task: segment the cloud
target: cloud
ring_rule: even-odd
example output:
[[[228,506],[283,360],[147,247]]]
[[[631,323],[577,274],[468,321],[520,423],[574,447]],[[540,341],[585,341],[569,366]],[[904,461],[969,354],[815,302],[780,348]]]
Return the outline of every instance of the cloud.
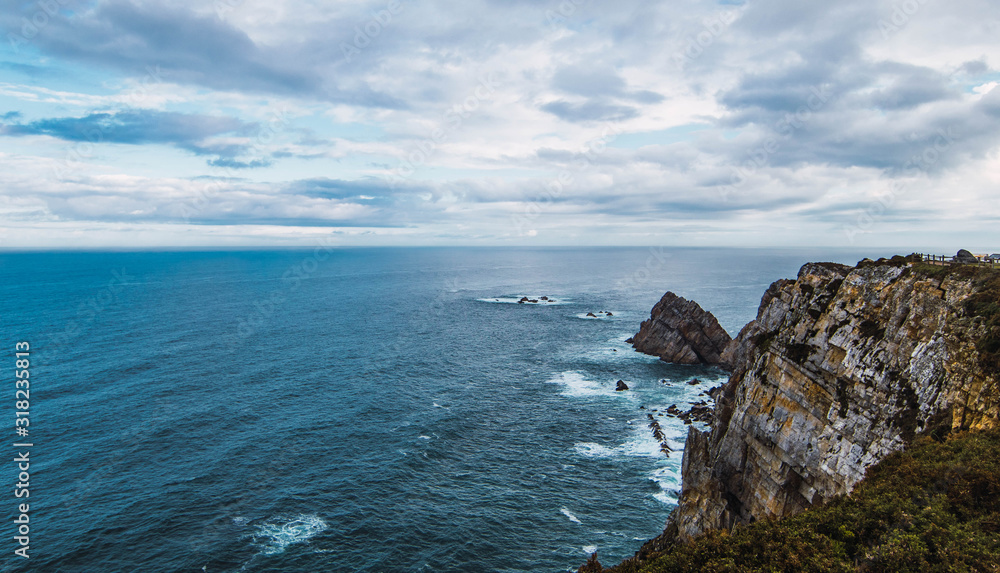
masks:
[[[271,166],[274,163],[268,160],[258,159],[249,161],[245,161],[223,158],[216,159],[208,160],[208,164],[215,167],[231,168],[236,169],[245,169],[267,167]]]
[[[47,118],[25,123],[8,123],[0,125],[0,135],[15,136],[44,135],[71,142],[112,143],[132,145],[160,144],[173,146],[200,155],[213,155],[219,157],[208,161],[210,165],[244,168],[268,166],[271,162],[259,160],[246,162],[234,159],[250,151],[253,145],[253,137],[262,131],[258,123],[245,123],[237,118],[145,110],[129,111],[92,113],[82,117]],[[230,135],[239,139],[237,143],[216,141],[212,139]],[[20,114],[12,116],[9,112],[3,119],[19,119]]]
[[[637,109],[633,107],[618,105],[602,101],[589,101],[577,103],[571,103],[563,100],[559,100],[542,105],[541,109],[567,121],[578,122],[621,121],[637,117],[639,113]]]
[[[561,67],[553,76],[553,88],[569,94],[591,98],[596,97],[607,97],[629,99],[642,103],[660,103],[665,97],[655,92],[647,90],[630,90],[626,82],[616,70],[609,66],[603,65],[579,65]]]
[[[806,3],[783,0],[747,3],[653,3],[625,0],[616,3],[402,2],[402,11],[387,18],[385,0],[350,3],[207,3],[190,0],[99,0],[55,15],[5,68],[33,74],[31,86],[2,84],[0,94],[9,112],[1,121],[0,153],[34,155],[28,181],[48,180],[41,165],[48,150],[33,134],[76,143],[99,133],[99,141],[134,146],[169,146],[206,159],[200,170],[146,176],[157,169],[102,153],[102,163],[79,167],[44,191],[14,180],[4,192],[26,217],[177,224],[179,203],[194,201],[203,174],[229,173],[191,219],[202,225],[335,225],[409,229],[440,237],[486,237],[501,242],[518,235],[510,218],[539,210],[529,228],[541,241],[606,228],[630,237],[669,238],[671,226],[774,242],[766,230],[778,222],[788,238],[800,230],[834,241],[843,240],[835,228],[887,189],[907,188],[879,221],[904,233],[934,205],[934,224],[958,234],[975,226],[947,223],[981,206],[997,184],[1000,114],[997,63],[1000,5],[983,0],[924,3],[888,36],[879,24],[895,15],[891,0]],[[125,100],[151,66],[163,71],[143,109],[107,113],[111,100]],[[258,136],[276,108],[288,108],[295,124],[276,141]],[[35,7],[1,0],[0,25],[15,33]],[[384,177],[408,160],[417,166],[390,187]],[[571,178],[554,194],[552,181],[565,173]],[[57,81],[62,69],[74,69],[73,77]],[[166,189],[164,198],[144,188]],[[345,58],[344,45],[357,49]]]
[[[326,81],[323,74],[309,64],[315,62],[299,53],[292,37],[282,46],[267,46],[255,41],[244,32],[212,13],[200,14],[178,5],[124,0],[97,2],[93,9],[78,9],[71,15],[46,18],[47,25],[30,40],[53,56],[87,64],[108,67],[130,73],[155,65],[162,66],[164,78],[174,83],[199,85],[214,89],[302,96],[374,107],[400,107],[406,104],[391,96],[373,91],[362,84],[343,89]],[[5,29],[18,30],[23,26],[20,17],[21,3],[8,1],[0,20]]]

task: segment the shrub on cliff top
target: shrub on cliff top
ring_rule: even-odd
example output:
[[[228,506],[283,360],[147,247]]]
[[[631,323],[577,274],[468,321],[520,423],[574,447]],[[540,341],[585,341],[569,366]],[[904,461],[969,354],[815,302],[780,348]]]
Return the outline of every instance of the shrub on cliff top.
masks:
[[[891,455],[871,468],[849,497],[842,497],[788,519],[763,521],[726,531],[711,532],[688,544],[676,544],[642,562],[628,561],[607,571],[617,573],[708,572],[890,572],[999,571],[1000,558],[1000,432],[955,434],[942,441],[919,437],[907,451]]]
[[[975,291],[964,302],[964,308],[968,316],[981,318],[985,329],[984,335],[977,341],[980,367],[987,373],[1000,373],[1000,270],[974,265],[933,265],[920,263],[913,266],[911,271],[925,277],[940,280],[948,278],[972,280]]]
[[[980,355],[980,365],[987,372],[1000,372],[1000,273],[990,272],[977,277],[976,284],[976,292],[965,301],[965,309],[968,315],[982,318],[986,332],[977,342],[977,349]]]

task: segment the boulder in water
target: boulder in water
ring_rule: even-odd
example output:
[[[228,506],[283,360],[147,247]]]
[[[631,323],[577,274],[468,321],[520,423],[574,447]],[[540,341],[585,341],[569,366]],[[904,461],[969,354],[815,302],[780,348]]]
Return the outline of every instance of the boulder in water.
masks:
[[[639,331],[633,338],[632,343],[635,349],[646,354],[657,356],[665,362],[685,364],[720,364],[722,360],[722,353],[731,340],[729,335],[719,324],[717,320],[711,313],[704,310],[696,303],[678,296],[671,292],[667,292],[652,310],[650,318],[642,323]]]

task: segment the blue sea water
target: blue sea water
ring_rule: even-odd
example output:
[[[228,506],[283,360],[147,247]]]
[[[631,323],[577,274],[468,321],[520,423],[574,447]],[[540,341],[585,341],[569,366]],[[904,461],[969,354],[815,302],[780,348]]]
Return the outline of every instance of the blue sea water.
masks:
[[[573,571],[595,549],[605,564],[620,561],[661,531],[676,498],[686,425],[671,417],[659,418],[676,452],[665,457],[647,426],[646,413],[689,405],[726,375],[716,368],[670,365],[634,352],[624,343],[667,289],[700,302],[733,335],[754,316],[762,293],[773,280],[790,277],[809,259],[854,263],[867,253],[798,250],[644,249],[504,249],[416,248],[215,252],[0,253],[0,363],[5,362],[11,444],[14,438],[14,348],[17,341],[31,342],[30,560],[13,556],[17,500],[11,487],[0,503],[5,517],[3,571],[90,572]],[[551,297],[555,302],[518,305],[520,296]],[[15,463],[3,468],[9,485],[18,479]],[[626,380],[631,391],[614,392],[617,379]]]

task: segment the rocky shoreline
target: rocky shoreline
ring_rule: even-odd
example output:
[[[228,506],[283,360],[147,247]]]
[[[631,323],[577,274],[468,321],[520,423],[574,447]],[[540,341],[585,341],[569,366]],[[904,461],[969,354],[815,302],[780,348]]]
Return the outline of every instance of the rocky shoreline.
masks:
[[[1000,280],[991,269],[932,267],[908,258],[866,260],[853,267],[829,263],[804,264],[795,280],[778,280],[763,295],[756,319],[743,328],[736,339],[725,343],[716,319],[696,304],[667,292],[631,341],[636,349],[679,364],[721,364],[731,369],[728,383],[710,392],[714,407],[703,401],[684,413],[674,405],[663,414],[710,425],[708,432],[690,427],[682,461],[682,489],[678,507],[672,512],[663,534],[645,545],[629,562],[636,562],[709,531],[725,529],[763,519],[790,516],[849,492],[869,467],[910,443],[916,435],[929,432],[1000,427],[1000,384],[987,341],[995,337],[1000,319],[994,313]],[[580,571],[602,571],[595,558]],[[650,429],[656,434],[659,424],[650,412]]]

